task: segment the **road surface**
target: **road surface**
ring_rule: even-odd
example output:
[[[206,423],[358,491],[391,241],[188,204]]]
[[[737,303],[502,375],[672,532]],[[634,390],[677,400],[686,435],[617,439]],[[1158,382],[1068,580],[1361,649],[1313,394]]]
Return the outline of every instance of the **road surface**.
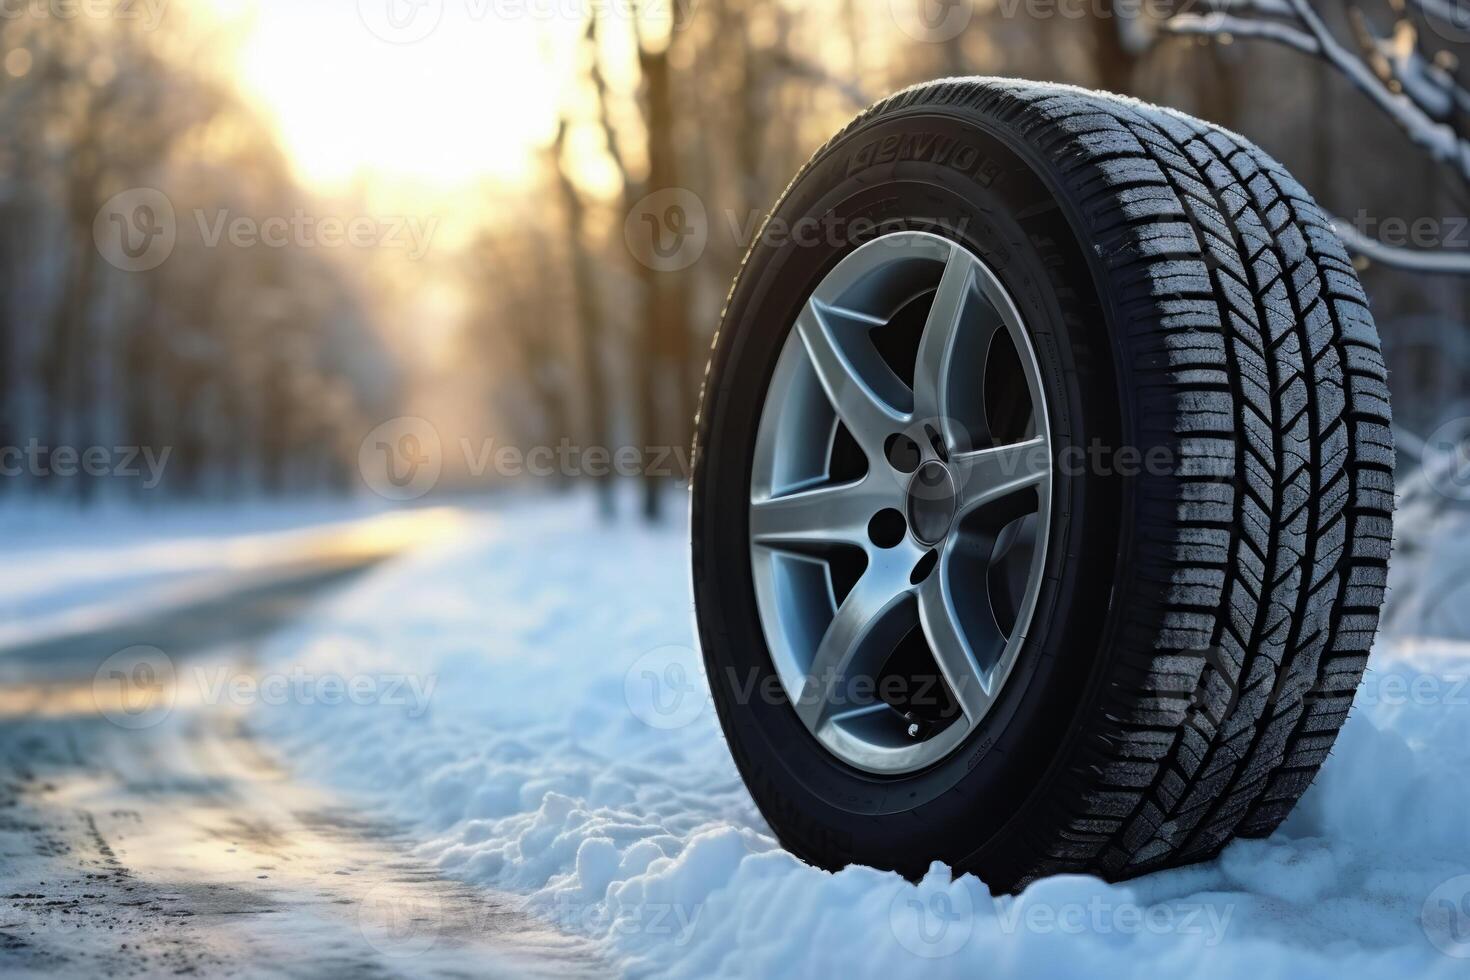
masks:
[[[264,637],[307,612],[328,592],[389,555],[402,543],[344,542],[339,536],[232,586],[209,588],[182,605],[0,651],[0,975],[11,976],[514,976],[605,972],[586,945],[516,911],[515,899],[445,880],[419,858],[400,829],[364,815],[318,788],[299,783],[249,735],[249,708],[203,699],[185,677],[257,675],[256,651]],[[111,697],[107,665],[121,650],[166,650],[175,673],[162,710],[149,714]]]

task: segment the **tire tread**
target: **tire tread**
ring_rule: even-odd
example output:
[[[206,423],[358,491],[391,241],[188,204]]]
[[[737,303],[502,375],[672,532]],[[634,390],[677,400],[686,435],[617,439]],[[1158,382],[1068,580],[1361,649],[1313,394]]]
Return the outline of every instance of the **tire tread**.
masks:
[[[1052,820],[1032,820],[1012,887],[1047,873],[1084,872],[1119,878],[1211,857],[1235,836],[1269,835],[1306,790],[1346,718],[1377,627],[1391,539],[1393,446],[1386,369],[1368,303],[1340,241],[1309,195],[1273,160],[1244,138],[1183,114],[1115,96],[1006,79],[949,79],[902,91],[854,122],[922,106],[976,112],[1017,129],[1042,156],[1054,160],[1104,267],[1137,390],[1151,413],[1134,434],[1168,443],[1179,465],[1166,478],[1138,480],[1133,572],[1116,607],[1125,610],[1101,695],[1087,708],[1063,771],[1051,788]]]

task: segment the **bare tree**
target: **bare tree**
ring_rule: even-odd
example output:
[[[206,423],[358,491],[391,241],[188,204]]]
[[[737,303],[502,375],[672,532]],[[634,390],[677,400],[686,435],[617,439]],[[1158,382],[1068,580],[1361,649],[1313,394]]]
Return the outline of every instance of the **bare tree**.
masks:
[[[195,32],[189,21],[167,20],[145,31],[127,19],[27,18],[0,19],[0,49],[12,54],[0,82],[0,209],[5,219],[0,236],[10,287],[0,292],[0,339],[6,383],[0,387],[5,446],[33,440],[43,448],[131,445],[169,452],[167,483],[158,493],[212,493],[344,484],[355,468],[357,444],[391,385],[374,363],[381,349],[355,290],[347,287],[342,264],[300,250],[240,249],[190,236],[189,204],[228,206],[236,214],[286,215],[304,202],[267,125],[228,88],[194,67],[219,39]],[[162,266],[128,272],[106,260],[93,231],[113,194],[140,187],[157,190],[176,205],[178,242]],[[85,499],[105,491],[100,478],[83,470],[64,480],[50,467],[6,486]],[[196,137],[214,122],[242,137],[228,156],[200,156]],[[105,488],[141,492],[138,484],[110,483]]]
[[[484,230],[467,252],[467,276],[473,284],[472,306],[467,325],[475,356],[498,369],[496,408],[518,425],[529,441],[548,445],[563,438],[574,438],[574,376],[564,355],[569,341],[559,326],[566,322],[580,322],[575,310],[563,309],[560,270],[560,242],[537,227],[521,228],[515,236]]]
[[[559,123],[555,139],[549,152],[551,165],[555,172],[570,264],[586,407],[586,430],[592,446],[610,447],[610,407],[601,340],[606,317],[594,274],[594,262],[586,243],[586,209],[568,170],[565,147],[569,124],[564,117]],[[604,517],[611,517],[616,510],[609,473],[598,479],[600,508]]]

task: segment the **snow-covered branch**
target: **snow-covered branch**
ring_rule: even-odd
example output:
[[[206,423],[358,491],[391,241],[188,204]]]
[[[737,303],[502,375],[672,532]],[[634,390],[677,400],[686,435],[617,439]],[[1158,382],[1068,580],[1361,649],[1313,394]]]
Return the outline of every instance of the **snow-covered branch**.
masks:
[[[1375,73],[1364,61],[1341,44],[1307,0],[1285,0],[1284,4],[1267,0],[1207,0],[1208,14],[1178,14],[1165,23],[1165,29],[1174,33],[1267,39],[1324,59],[1385,112],[1414,142],[1424,148],[1433,158],[1454,168],[1466,182],[1470,182],[1470,141],[1461,138],[1443,119],[1447,97],[1451,106],[1466,96],[1446,73],[1432,74],[1420,53],[1399,54],[1400,61],[1413,65],[1412,77],[1418,82],[1429,78],[1454,87],[1429,95],[1424,84],[1406,84],[1401,77],[1395,87]]]
[[[1427,113],[1439,121],[1449,120],[1455,112],[1470,112],[1470,95],[1445,68],[1426,58],[1414,42],[1414,34],[1401,22],[1391,36],[1380,34],[1366,17],[1354,8],[1351,21],[1365,57],[1385,83],[1398,85]]]
[[[1309,0],[1203,0],[1204,12],[1180,12],[1164,21],[1163,30],[1172,34],[1266,40],[1323,60],[1364,94],[1431,158],[1453,169],[1466,184],[1470,184],[1470,143],[1454,124],[1459,116],[1470,114],[1470,92],[1419,48],[1413,28],[1401,21],[1390,36],[1379,33],[1355,5],[1347,9],[1362,54],[1354,53],[1335,36]],[[1426,272],[1470,274],[1470,255],[1412,250],[1383,245],[1340,220],[1335,223],[1344,242],[1356,253],[1394,267]],[[1470,14],[1460,9],[1454,0],[1408,0],[1420,14],[1457,25],[1470,19]]]
[[[1165,29],[1171,33],[1186,35],[1219,36],[1224,35],[1240,38],[1258,38],[1270,40],[1287,45],[1305,53],[1316,55],[1321,53],[1320,46],[1310,34],[1284,23],[1273,21],[1257,21],[1222,13],[1177,15],[1166,22]]]

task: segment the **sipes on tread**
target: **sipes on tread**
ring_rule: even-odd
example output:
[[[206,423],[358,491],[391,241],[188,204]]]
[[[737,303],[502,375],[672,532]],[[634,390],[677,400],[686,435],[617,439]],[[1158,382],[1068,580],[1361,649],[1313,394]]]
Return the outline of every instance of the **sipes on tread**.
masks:
[[[1078,206],[1124,321],[1117,326],[1154,410],[1166,406],[1168,420],[1135,418],[1136,432],[1161,429],[1176,453],[1177,471],[1140,506],[1133,602],[1109,668],[1117,680],[1081,722],[1055,824],[1032,835],[1038,863],[1020,878],[1073,869],[1118,877],[1210,856],[1236,835],[1267,835],[1284,819],[1324,761],[1363,673],[1385,587],[1392,498],[1391,436],[1386,373],[1367,302],[1345,251],[1320,209],[1280,165],[1244,138],[1188,116],[1128,99],[1066,87],[993,79],[959,79],[916,86],[871,109],[873,116],[925,106],[967,109],[1005,120],[1053,160]]]
[[[1079,871],[1117,879],[1213,856],[1235,836],[1267,836],[1286,817],[1327,758],[1364,671],[1383,602],[1392,532],[1393,448],[1387,371],[1366,297],[1342,244],[1309,194],[1274,160],[1240,135],[1172,110],[1067,86],[991,78],[962,78],[917,85],[872,106],[831,139],[794,180],[773,213],[812,170],[856,131],[898,115],[956,115],[1017,145],[1054,192],[1086,256],[1116,365],[1124,441],[1141,450],[1165,448],[1173,466],[1134,477],[1122,499],[1127,538],[1121,542],[1106,627],[1062,744],[1026,800],[1007,801],[1017,815],[990,840],[977,841],[972,864],[994,888],[1015,888],[1046,874]],[[734,738],[730,745],[748,779],[750,762]]]

